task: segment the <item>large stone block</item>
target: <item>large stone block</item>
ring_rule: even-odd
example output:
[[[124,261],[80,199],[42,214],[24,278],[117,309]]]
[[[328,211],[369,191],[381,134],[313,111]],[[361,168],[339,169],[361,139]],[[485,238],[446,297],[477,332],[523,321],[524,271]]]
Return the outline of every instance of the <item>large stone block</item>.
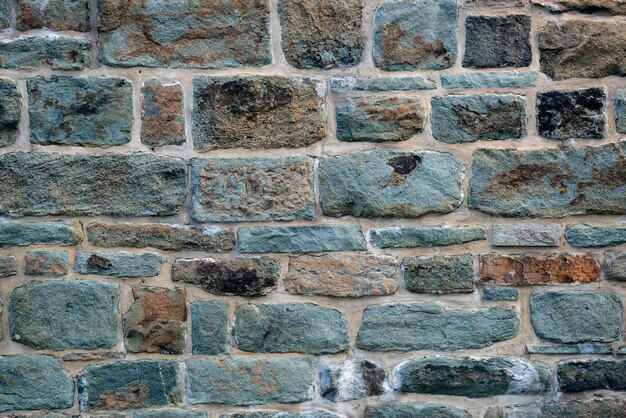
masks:
[[[31,71],[47,68],[54,70],[83,70],[89,67],[91,63],[91,44],[90,40],[53,36],[39,37],[33,36],[32,37],[20,38],[7,42],[0,43],[0,68]]]
[[[474,272],[472,255],[467,254],[455,256],[424,256],[404,259],[402,265],[403,275],[406,289],[410,292],[417,293],[429,293],[433,294],[450,293],[471,293],[474,289]]]
[[[606,94],[602,88],[591,88],[583,90],[562,90],[542,92],[537,94],[537,124],[538,134],[545,138],[563,140],[571,138],[579,138],[602,139],[605,135],[606,115],[605,111],[606,101]]]
[[[18,134],[18,127],[21,117],[21,109],[22,95],[18,90],[16,85],[13,81],[6,79],[0,79],[0,148],[15,144]]]
[[[16,28],[22,31],[45,28],[56,31],[67,31],[88,32],[90,28],[89,0],[48,0],[43,2],[39,0],[17,0],[16,19]]]
[[[42,244],[75,245],[79,244],[84,238],[82,224],[76,221],[46,221],[44,222],[0,222],[0,247],[7,246],[24,246]]]
[[[373,229],[369,230],[369,238],[372,245],[378,248],[402,248],[425,247],[448,246],[483,240],[487,239],[487,233],[485,229],[479,226],[461,227],[445,227],[393,227]]]
[[[156,79],[152,79],[145,82],[142,87],[142,115],[141,142],[151,147],[159,147],[167,145],[182,145],[185,141],[185,128],[183,95],[182,86],[178,83],[161,83]]]
[[[74,271],[79,274],[85,275],[94,274],[115,277],[150,277],[159,275],[162,266],[167,257],[154,253],[105,252],[78,252],[75,258],[74,265]]]
[[[587,359],[585,360],[575,360],[565,361],[558,363],[556,372],[559,386],[562,391],[567,392],[576,392],[588,390],[595,390],[604,389],[616,391],[626,391],[626,361],[617,361],[605,360]]]
[[[465,53],[463,60],[463,67],[479,68],[526,67],[531,64],[532,54],[530,41],[531,17],[527,15],[507,15],[503,16],[468,16],[466,20],[466,30]]]

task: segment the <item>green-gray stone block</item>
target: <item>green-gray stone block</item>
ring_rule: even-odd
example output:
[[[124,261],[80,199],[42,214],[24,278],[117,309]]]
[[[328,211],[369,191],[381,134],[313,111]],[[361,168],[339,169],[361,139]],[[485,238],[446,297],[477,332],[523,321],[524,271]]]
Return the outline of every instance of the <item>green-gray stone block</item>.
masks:
[[[24,274],[34,276],[63,276],[68,273],[69,265],[69,255],[67,251],[36,250],[28,252],[25,256],[25,265]]]
[[[48,0],[44,1],[38,0],[17,0],[16,17],[16,26],[17,30],[23,31],[46,28],[55,31],[67,31],[88,32],[90,28],[89,0]]]
[[[605,278],[608,280],[622,281],[626,281],[626,252],[621,252],[617,253],[607,253],[605,257]]]
[[[436,89],[436,83],[430,80],[420,77],[391,77],[367,78],[356,76],[354,77],[334,77],[330,79],[330,90],[335,93],[342,93],[352,91],[408,91],[431,90]]]
[[[91,41],[84,39],[77,39],[65,37],[32,37],[20,38],[7,42],[0,43],[0,68],[30,71],[34,71],[46,68],[54,70],[83,70],[89,67],[91,63]]]
[[[464,167],[456,158],[449,154],[428,151],[411,153],[380,151],[372,151],[321,158],[319,171],[320,202],[325,215],[337,217],[350,216],[369,218],[389,217],[402,218],[414,218],[429,213],[449,213],[458,208],[462,200],[462,183],[464,176]]]
[[[13,276],[17,274],[17,260],[15,256],[0,256],[0,278]],[[0,337],[2,333],[0,330]]]
[[[496,247],[558,247],[560,244],[561,232],[561,226],[556,224],[494,224],[492,228],[492,245]]]
[[[256,405],[275,403],[299,403],[314,399],[314,368],[310,359],[304,358],[254,358],[238,359],[194,359],[186,361],[186,377],[187,403],[195,404]]]
[[[402,265],[403,275],[406,289],[410,292],[415,293],[429,293],[433,294],[452,293],[470,293],[474,291],[474,285],[473,281],[474,277],[472,256],[468,254],[456,256],[426,256],[411,258],[404,258]]]
[[[365,411],[363,418],[472,418],[470,414],[466,411],[452,406],[431,403],[422,405],[405,403],[387,403],[389,404],[367,405]]]
[[[220,418],[344,418],[337,415],[321,410],[308,410],[310,411],[294,412],[263,411],[243,412],[221,415]]]
[[[7,79],[0,79],[0,148],[15,144],[18,134],[18,127],[21,117],[22,94],[18,91],[16,84],[12,81]]]
[[[591,343],[581,343],[583,344],[569,345],[530,345],[526,347],[526,351],[530,354],[564,355],[587,354],[613,354],[613,349],[610,345]]]
[[[46,221],[44,222],[0,222],[0,247],[9,246],[24,246],[41,244],[78,245],[84,237],[81,223],[76,221]]]
[[[230,337],[228,331],[228,302],[224,301],[203,301],[201,302],[195,302],[190,305],[192,333],[192,350],[193,354],[206,354],[210,355],[221,354],[227,354],[230,349]]]
[[[620,418],[624,418],[626,409],[626,401],[621,399],[604,398],[598,399],[540,402],[531,404],[498,406],[492,407],[487,410],[483,418],[570,418],[575,417]]]
[[[492,301],[497,300],[501,300],[514,301],[518,300],[519,296],[519,292],[517,288],[499,287],[488,287],[483,289],[483,299]]]
[[[585,359],[581,360],[576,360],[564,361],[557,364],[556,373],[560,390],[564,392],[574,392],[603,389],[615,391],[626,391],[626,360],[617,361],[596,359]]]
[[[487,309],[475,310],[452,308],[446,309],[441,305],[433,303],[410,303],[406,304],[393,304],[367,307],[364,311],[362,323],[356,339],[356,348],[372,351],[393,351],[436,350],[451,351],[463,349],[473,349],[487,347],[497,342],[510,339],[518,335],[520,325],[519,312],[515,308],[495,307]]]
[[[483,240],[487,240],[487,233],[485,229],[479,226],[463,227],[449,227],[393,227],[374,229],[369,230],[369,238],[372,245],[378,248],[404,248],[425,247],[448,246]]]
[[[115,277],[150,277],[159,275],[162,266],[167,258],[159,254],[151,253],[140,253],[140,254],[124,252],[78,252],[75,258],[74,267],[74,271],[79,274],[85,275],[94,274]]]
[[[626,90],[619,90],[616,94],[615,104],[616,118],[616,126],[617,132],[622,134],[626,134]]]
[[[238,344],[238,348],[244,351],[263,353],[291,353],[330,354],[348,351],[349,341],[347,320],[344,314],[337,310],[320,306],[310,303],[286,303],[284,304],[247,304],[238,306],[235,313],[235,321],[233,329],[233,334]]]
[[[172,409],[160,409],[156,410],[152,410],[138,411],[133,413],[133,418],[206,418],[207,416],[206,411],[198,410]]]
[[[0,30],[4,30],[8,28],[9,28],[10,24],[9,9],[9,3],[8,5],[9,0],[0,0]]]
[[[614,246],[626,243],[626,224],[574,224],[567,227],[565,233],[565,237],[569,244],[575,247],[603,247]]]
[[[487,73],[441,74],[441,80],[443,88],[453,90],[463,89],[498,88],[521,88],[534,87],[537,79],[537,73],[531,72],[491,72]]]
[[[95,280],[66,280],[31,281],[13,291],[9,301],[9,324],[11,339],[34,349],[45,349],[50,350],[111,348],[118,342],[117,327],[118,304],[120,299],[119,285]]]

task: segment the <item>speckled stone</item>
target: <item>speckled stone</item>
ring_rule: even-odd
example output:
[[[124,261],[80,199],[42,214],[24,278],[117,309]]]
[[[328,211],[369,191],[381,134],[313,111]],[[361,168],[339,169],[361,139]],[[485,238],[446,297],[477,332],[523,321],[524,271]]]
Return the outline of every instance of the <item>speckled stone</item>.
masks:
[[[591,88],[583,90],[572,90],[550,91],[537,94],[537,114],[538,134],[545,138],[563,140],[571,138],[579,138],[602,139],[605,135],[606,115],[605,111],[606,101],[606,94],[602,88]]]
[[[410,292],[415,293],[428,293],[432,294],[453,293],[470,293],[474,291],[474,282],[473,261],[472,256],[468,254],[454,256],[424,256],[404,259],[402,265],[403,275],[406,289]]]
[[[554,224],[494,224],[492,228],[492,245],[496,247],[559,247],[562,230],[560,225]]]
[[[10,27],[9,9],[8,0],[3,0],[1,1],[0,2],[0,30],[4,30]]]
[[[230,352],[230,336],[228,332],[229,320],[229,304],[225,301],[202,301],[191,303],[190,307],[192,330],[192,350],[193,354],[205,354],[209,355],[226,354]]]
[[[463,67],[478,68],[524,67],[531,65],[532,55],[530,41],[531,17],[527,15],[506,15],[504,16],[467,16],[466,24],[465,54],[463,58]]]
[[[88,32],[90,29],[89,0],[48,0],[44,1],[38,0],[17,0],[17,7],[16,11],[17,17],[16,28],[21,31],[45,28],[56,31],[67,31]]]
[[[220,416],[220,418],[343,418],[343,417],[321,410],[307,410],[300,412],[288,412],[266,411],[241,412],[230,414],[225,414]]]
[[[365,411],[363,418],[472,418],[468,412],[452,406],[431,403],[425,404],[392,403],[387,404],[367,405]]]
[[[614,361],[601,359],[584,359],[582,360],[571,360],[558,363],[556,372],[560,390],[564,392],[578,392],[582,391],[604,389],[623,392],[626,391],[626,360],[618,361]]]
[[[443,88],[452,90],[463,89],[492,88],[523,88],[535,86],[537,78],[537,73],[531,72],[488,72],[483,73],[446,74],[440,75]]]
[[[608,280],[612,280],[626,282],[626,252],[621,252],[617,253],[607,253],[605,259],[605,278]]]
[[[185,141],[185,130],[183,93],[182,86],[178,83],[163,83],[156,79],[151,79],[144,83],[141,90],[142,94],[142,111],[141,142],[151,147],[159,147],[169,145],[182,145]]]
[[[17,274],[17,260],[15,256],[0,256],[0,278],[8,277],[13,276]],[[1,330],[0,333],[1,336]]]
[[[25,263],[24,274],[34,276],[63,276],[68,273],[69,265],[69,255],[67,251],[36,250],[28,252],[25,256]]]
[[[152,410],[138,411],[133,413],[133,418],[206,418],[207,414],[206,411],[200,410],[172,409],[160,409],[156,410]]]
[[[24,246],[42,244],[75,245],[79,244],[84,238],[82,224],[76,221],[46,221],[44,222],[0,222],[0,247],[11,246]]]
[[[391,77],[369,78],[355,76],[353,77],[332,77],[330,80],[330,90],[335,93],[342,93],[352,91],[408,91],[431,90],[436,89],[436,83],[431,80],[420,77]]]
[[[616,94],[615,104],[616,118],[616,128],[618,133],[626,134],[626,90],[619,90]]]
[[[33,36],[0,43],[0,68],[33,71],[48,68],[54,70],[83,70],[91,65],[90,53],[92,45],[89,40],[52,36],[41,37]]]
[[[75,258],[74,267],[74,272],[84,275],[94,274],[115,277],[148,277],[157,276],[160,272],[162,266],[167,257],[154,253],[105,252],[78,252]]]
[[[16,84],[12,80],[6,79],[0,79],[0,148],[15,144],[18,134],[18,127],[21,117],[22,94],[18,91]]]
[[[566,240],[571,245],[575,247],[601,247],[614,246],[626,243],[626,224],[587,224],[581,223],[567,226],[565,233]]]
[[[479,226],[461,227],[452,227],[444,226],[442,227],[393,227],[374,229],[369,230],[369,238],[372,245],[378,248],[404,248],[425,247],[448,246],[483,240],[487,239],[487,233],[485,229]]]
[[[578,11],[584,13],[593,13],[598,11],[618,15],[626,15],[626,5],[620,0],[531,0],[532,4],[537,4],[543,6],[551,12],[559,13],[571,11]]]
[[[519,292],[517,288],[495,287],[488,287],[483,289],[483,299],[492,301],[499,300],[508,300],[513,301],[518,300],[519,296]]]
[[[541,402],[521,405],[511,405],[491,407],[485,413],[484,418],[521,418],[525,417],[540,418],[562,418],[583,417],[624,418],[626,407],[626,401],[620,399],[604,398],[602,399],[597,399]]]
[[[575,345],[531,345],[526,347],[526,351],[530,354],[566,355],[569,354],[614,354],[611,345],[590,343],[580,343]]]

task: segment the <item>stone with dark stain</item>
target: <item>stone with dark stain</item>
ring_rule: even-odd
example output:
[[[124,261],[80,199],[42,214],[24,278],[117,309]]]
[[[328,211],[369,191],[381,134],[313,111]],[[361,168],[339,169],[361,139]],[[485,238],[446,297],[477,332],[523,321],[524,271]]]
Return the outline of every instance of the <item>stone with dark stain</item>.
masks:
[[[571,360],[558,363],[556,372],[560,390],[564,392],[575,392],[605,389],[615,391],[626,391],[626,360],[616,361],[600,359],[586,359],[584,360]]]
[[[537,124],[538,134],[544,138],[564,140],[571,138],[580,138],[601,139],[605,137],[606,114],[606,94],[602,88],[591,88],[583,90],[572,90],[550,91],[537,94]]]
[[[531,65],[532,55],[530,41],[531,17],[527,15],[507,15],[505,16],[468,16],[466,22],[465,54],[463,58],[463,67],[478,68],[525,67]]]
[[[585,13],[603,12],[616,15],[626,15],[626,3],[620,0],[530,0],[534,4],[540,5],[552,12],[559,13],[571,11],[577,11]]]
[[[18,127],[21,117],[22,94],[18,91],[16,84],[12,80],[6,79],[0,79],[0,148],[12,145],[16,142],[19,131]]]
[[[405,258],[402,263],[403,275],[406,289],[410,292],[415,293],[428,293],[432,294],[455,293],[470,293],[474,291],[474,281],[473,260],[471,254],[462,254],[464,255],[442,256],[423,256],[411,258]]]
[[[491,407],[487,410],[483,418],[514,418],[518,417],[547,418],[570,418],[574,417],[595,418],[622,418],[626,417],[626,399],[604,398],[596,399],[576,399],[565,401],[560,401],[540,402],[528,404],[499,406]]]
[[[167,145],[182,145],[185,141],[185,134],[183,100],[183,92],[180,83],[173,83],[165,84],[156,79],[152,79],[145,82],[142,87],[142,115],[141,142],[151,147],[159,147]]]
[[[28,252],[25,256],[25,263],[24,274],[34,276],[63,276],[68,273],[69,265],[69,255],[67,251],[36,250]]]
[[[605,259],[605,277],[607,280],[611,280],[623,282],[626,282],[626,252],[618,252],[616,253],[607,253]]]
[[[211,258],[195,259],[176,259],[172,267],[172,281],[180,281],[201,286],[206,292],[221,295],[235,295],[251,297],[265,295],[275,289],[280,275],[281,265],[279,261],[268,257],[260,257],[256,258],[240,258],[219,260]]]
[[[15,256],[0,256],[0,278],[8,277],[13,276],[17,274],[17,260]],[[1,335],[1,330],[0,333]]]
[[[348,360],[342,363],[325,366],[320,370],[320,390],[322,397],[335,402],[342,402],[374,396],[379,396],[389,390],[387,382],[387,374],[383,368],[367,360]]]
[[[166,257],[155,253],[106,252],[87,252],[81,251],[76,254],[74,265],[74,271],[79,274],[85,275],[94,274],[113,277],[153,277],[159,274]]]
[[[65,31],[88,32],[90,29],[90,21],[89,0],[17,0],[16,17],[16,28],[21,31],[46,28],[55,31]]]
[[[83,70],[89,67],[91,63],[91,40],[57,36],[31,36],[0,43],[0,68],[33,71],[44,69],[61,70]]]
[[[191,303],[190,308],[192,332],[192,354],[199,354],[214,355],[221,354],[228,354],[230,350],[230,335],[228,331],[229,323],[229,303],[225,301],[200,301]]]

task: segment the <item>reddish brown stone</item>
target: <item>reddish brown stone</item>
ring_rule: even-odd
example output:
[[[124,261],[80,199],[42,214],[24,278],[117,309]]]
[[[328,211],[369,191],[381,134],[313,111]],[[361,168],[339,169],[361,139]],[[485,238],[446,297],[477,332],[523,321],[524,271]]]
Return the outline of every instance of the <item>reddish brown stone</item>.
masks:
[[[144,83],[142,90],[142,121],[141,142],[149,146],[155,147],[167,145],[182,145],[185,141],[183,106],[183,94],[181,84],[161,84],[155,78]]]

